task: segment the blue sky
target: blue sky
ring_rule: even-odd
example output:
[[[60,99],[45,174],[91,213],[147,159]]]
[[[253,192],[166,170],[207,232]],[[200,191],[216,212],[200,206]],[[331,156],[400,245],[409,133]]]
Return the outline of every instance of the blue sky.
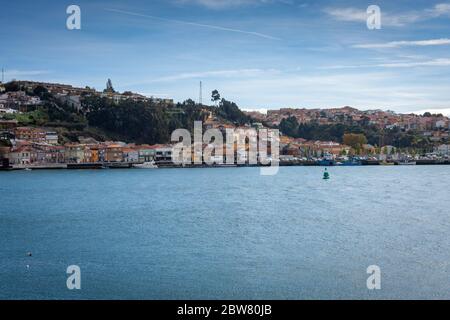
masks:
[[[149,95],[173,98],[179,102],[190,97],[198,101],[199,81],[203,81],[205,102],[209,100],[209,93],[216,88],[225,98],[235,101],[244,109],[270,109],[282,107],[328,108],[349,105],[362,109],[379,108],[407,112],[439,109],[450,114],[450,1],[374,1],[227,0],[73,1],[29,1],[3,2],[0,6],[0,65],[6,69],[6,80],[25,79],[67,83],[80,86],[88,85],[100,89],[104,89],[107,78],[111,78],[117,91],[131,90]],[[66,30],[66,9],[71,3],[81,7],[81,30]],[[370,31],[366,25],[366,10],[369,5],[379,5],[382,15],[382,29]]]

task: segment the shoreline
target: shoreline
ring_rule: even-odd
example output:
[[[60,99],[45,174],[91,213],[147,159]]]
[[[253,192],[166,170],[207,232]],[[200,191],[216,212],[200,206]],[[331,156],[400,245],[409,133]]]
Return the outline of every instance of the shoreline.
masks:
[[[4,167],[0,167],[0,171],[12,171],[35,170],[93,170],[116,169],[140,169],[132,166],[139,163],[119,163],[102,163],[56,164],[34,165],[24,165]],[[402,166],[406,164],[397,161],[385,163],[381,161],[364,161],[360,164],[351,165],[339,164],[332,164],[326,165],[311,161],[294,161],[290,162],[280,162],[279,167],[298,166],[331,167],[376,166]],[[246,164],[233,164],[229,165],[225,164],[215,165],[208,165],[204,164],[200,165],[195,164],[187,165],[176,165],[170,162],[164,162],[162,163],[156,163],[157,167],[152,169],[157,169],[180,168],[184,169],[203,168],[229,168],[252,167],[269,167],[266,165],[262,165],[258,164],[254,165]],[[415,163],[405,165],[415,165],[419,166],[428,165],[450,165],[450,160],[416,160]]]

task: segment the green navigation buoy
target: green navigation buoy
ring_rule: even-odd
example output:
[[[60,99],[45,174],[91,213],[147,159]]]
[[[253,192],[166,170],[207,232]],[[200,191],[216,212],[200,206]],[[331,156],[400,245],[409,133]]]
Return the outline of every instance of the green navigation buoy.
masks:
[[[327,168],[325,168],[325,173],[324,171],[323,179],[326,180],[330,179],[330,176],[328,170],[327,172]]]

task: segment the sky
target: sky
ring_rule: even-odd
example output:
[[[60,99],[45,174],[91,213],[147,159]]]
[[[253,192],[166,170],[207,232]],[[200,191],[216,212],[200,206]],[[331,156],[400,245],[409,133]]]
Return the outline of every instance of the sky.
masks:
[[[248,110],[264,110],[284,107],[307,108],[326,108],[350,106],[365,110],[376,108],[401,112],[419,112],[430,111],[450,114],[450,2],[402,0],[393,1],[247,0],[140,0],[118,1],[114,0],[64,1],[41,0],[37,1],[3,1],[0,5],[0,67],[5,68],[5,81],[16,79],[66,83],[78,86],[89,86],[103,90],[109,77],[112,81],[115,89],[119,91],[131,90],[148,96],[167,97],[180,101],[190,98],[199,101],[199,81],[203,82],[203,103],[210,101],[210,92],[216,88],[226,100],[234,101],[242,108]],[[67,7],[74,4],[81,8],[81,30],[67,30]],[[366,8],[370,5],[377,5],[381,10],[381,29],[368,29]]]

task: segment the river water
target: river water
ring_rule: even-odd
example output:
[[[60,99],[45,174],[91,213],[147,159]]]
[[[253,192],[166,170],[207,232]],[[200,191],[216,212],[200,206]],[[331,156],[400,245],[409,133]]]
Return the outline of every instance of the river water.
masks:
[[[448,185],[450,166],[391,166],[367,167],[330,167],[331,180],[322,180],[323,167],[282,167],[276,176],[261,176],[258,168],[232,168],[190,169],[0,172],[0,299],[387,299],[423,299],[450,298],[450,193]],[[381,290],[367,290],[367,268],[372,264],[381,268]],[[81,290],[68,290],[66,268],[75,264],[81,269]]]

